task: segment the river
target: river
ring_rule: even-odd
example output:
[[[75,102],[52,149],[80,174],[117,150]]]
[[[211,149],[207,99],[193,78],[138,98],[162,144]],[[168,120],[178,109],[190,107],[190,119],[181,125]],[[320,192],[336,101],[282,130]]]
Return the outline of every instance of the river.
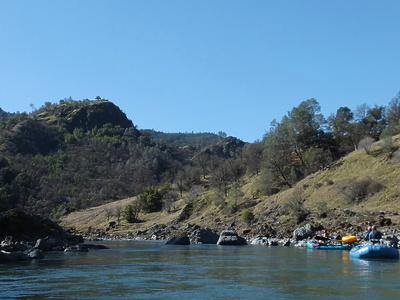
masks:
[[[0,299],[183,299],[299,299],[398,299],[400,295],[400,263],[396,260],[366,260],[350,259],[348,251],[311,250],[305,248],[255,245],[241,246],[196,245],[184,246],[165,245],[166,242],[110,241],[100,243],[109,246],[108,250],[92,250],[88,253],[45,253],[46,258],[41,260],[0,265]]]

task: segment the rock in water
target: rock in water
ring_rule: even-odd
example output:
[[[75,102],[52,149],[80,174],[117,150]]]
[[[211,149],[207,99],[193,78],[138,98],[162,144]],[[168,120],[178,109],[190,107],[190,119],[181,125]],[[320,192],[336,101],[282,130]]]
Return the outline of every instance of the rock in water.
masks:
[[[238,235],[235,230],[226,230],[222,231],[218,240],[217,245],[247,245],[247,241],[242,237],[238,236]]]
[[[198,228],[193,231],[189,236],[191,245],[192,244],[215,244],[218,242],[219,236],[218,234],[214,233],[211,229],[207,228]]]
[[[297,241],[305,239],[311,237],[315,234],[315,230],[314,226],[310,224],[307,224],[303,227],[301,227],[294,230],[293,235],[293,239]]]
[[[190,240],[188,236],[186,235],[180,235],[182,236],[177,236],[172,238],[166,242],[166,244],[171,245],[190,245]]]
[[[39,249],[35,249],[35,248],[31,250],[28,250],[26,254],[30,259],[43,259],[44,257],[42,251]]]

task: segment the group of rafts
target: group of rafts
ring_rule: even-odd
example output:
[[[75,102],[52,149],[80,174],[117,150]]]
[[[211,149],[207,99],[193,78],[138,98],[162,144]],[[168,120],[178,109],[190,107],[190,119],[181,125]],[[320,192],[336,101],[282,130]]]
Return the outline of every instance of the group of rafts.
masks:
[[[319,237],[314,240],[307,242],[307,247],[311,249],[334,250],[350,250],[350,257],[355,258],[374,258],[395,259],[399,259],[399,251],[397,248],[385,244],[368,242],[366,243],[359,243],[356,236],[345,236],[340,240],[335,240]]]

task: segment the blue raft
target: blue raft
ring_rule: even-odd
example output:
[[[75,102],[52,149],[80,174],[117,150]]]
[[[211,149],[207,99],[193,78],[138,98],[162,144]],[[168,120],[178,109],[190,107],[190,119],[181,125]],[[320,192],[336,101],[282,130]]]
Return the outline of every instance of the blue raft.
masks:
[[[395,259],[399,259],[399,253],[398,249],[395,248],[387,245],[379,244],[369,244],[365,245],[359,245],[353,248],[350,252],[350,257],[355,258],[376,258]]]
[[[332,250],[350,250],[352,247],[352,245],[348,244],[337,245],[333,244],[329,244],[321,243],[314,241],[308,241],[307,243],[307,247],[310,249]]]

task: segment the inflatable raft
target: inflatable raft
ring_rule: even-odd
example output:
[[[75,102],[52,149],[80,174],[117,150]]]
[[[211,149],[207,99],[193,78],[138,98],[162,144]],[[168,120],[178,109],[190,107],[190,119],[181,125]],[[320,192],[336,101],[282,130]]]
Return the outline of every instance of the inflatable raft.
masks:
[[[374,244],[369,244],[367,245],[359,245],[353,248],[350,252],[350,257],[355,258],[376,258],[395,259],[399,259],[399,250],[393,247],[386,245],[378,244],[372,245]]]
[[[332,250],[350,250],[352,247],[352,245],[348,244],[337,245],[333,244],[320,243],[315,241],[308,241],[307,243],[307,247],[310,249]]]

